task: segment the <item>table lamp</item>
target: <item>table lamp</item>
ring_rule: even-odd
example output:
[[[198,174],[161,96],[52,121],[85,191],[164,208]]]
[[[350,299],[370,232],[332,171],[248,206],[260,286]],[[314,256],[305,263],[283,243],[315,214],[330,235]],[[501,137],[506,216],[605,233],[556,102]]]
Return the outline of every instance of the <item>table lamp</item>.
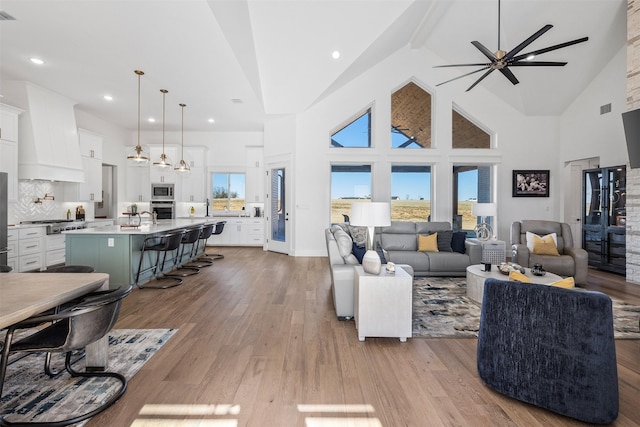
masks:
[[[487,222],[486,217],[495,217],[497,210],[497,205],[494,203],[474,203],[472,206],[472,215],[474,216],[481,217],[481,221],[474,229],[476,235],[479,240],[484,241],[488,240],[493,237],[493,230],[491,225]]]
[[[391,226],[390,209],[390,204],[387,202],[357,202],[352,204],[351,211],[350,224],[354,226],[366,226],[368,229],[367,250],[363,258],[362,265],[365,272],[372,274],[379,274],[381,269],[381,261],[379,256],[374,247],[374,230],[376,226]]]

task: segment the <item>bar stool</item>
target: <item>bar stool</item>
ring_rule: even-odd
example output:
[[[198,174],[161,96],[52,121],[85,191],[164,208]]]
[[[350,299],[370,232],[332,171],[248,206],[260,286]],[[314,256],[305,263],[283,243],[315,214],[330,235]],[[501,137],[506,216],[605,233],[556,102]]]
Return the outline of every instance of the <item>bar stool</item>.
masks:
[[[200,272],[199,268],[195,266],[188,266],[189,262],[194,258],[194,251],[197,247],[197,243],[203,226],[201,225],[191,227],[186,228],[182,237],[180,245],[180,253],[177,259],[178,266],[176,270],[185,270],[183,271],[165,275],[165,276],[176,277],[185,277],[197,274]],[[182,263],[185,252],[185,248],[188,244],[189,246],[188,258],[186,262]]]
[[[12,271],[12,267],[7,265],[0,265],[0,273],[8,273]]]
[[[185,230],[174,231],[160,236],[151,236],[146,238],[143,243],[140,255],[140,260],[136,276],[135,283],[138,288],[143,289],[139,282],[139,277],[141,273],[145,273],[152,270],[156,281],[162,281],[167,280],[173,282],[163,286],[146,286],[143,288],[158,289],[167,289],[182,284],[182,279],[178,277],[166,274],[159,276],[157,271],[159,267],[161,275],[164,269],[167,252],[175,252],[173,266],[177,265],[178,259],[178,254],[180,246]],[[155,251],[157,254],[155,264],[142,271],[142,264],[144,257],[144,252]],[[162,263],[160,266],[160,253],[163,253]]]
[[[218,235],[222,233],[225,225],[227,221],[220,221],[215,224],[215,227],[212,233],[212,235]],[[205,257],[209,257],[213,260],[219,259],[223,259],[225,255],[221,254],[212,254],[204,252],[206,253],[205,254],[201,256]]]
[[[192,261],[185,264],[185,266],[191,266],[199,268],[205,267],[209,266],[213,264],[213,259],[206,258],[206,243],[208,239],[213,233],[215,223],[206,223],[202,228],[196,244],[195,252],[194,253],[195,259]],[[200,249],[201,245],[202,241],[202,249]]]

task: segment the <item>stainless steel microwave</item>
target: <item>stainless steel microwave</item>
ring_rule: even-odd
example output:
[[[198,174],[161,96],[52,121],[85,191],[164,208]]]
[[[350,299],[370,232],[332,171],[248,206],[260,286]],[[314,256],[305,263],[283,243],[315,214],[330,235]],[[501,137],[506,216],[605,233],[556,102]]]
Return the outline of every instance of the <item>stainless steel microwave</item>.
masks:
[[[174,200],[174,183],[151,183],[151,200]]]

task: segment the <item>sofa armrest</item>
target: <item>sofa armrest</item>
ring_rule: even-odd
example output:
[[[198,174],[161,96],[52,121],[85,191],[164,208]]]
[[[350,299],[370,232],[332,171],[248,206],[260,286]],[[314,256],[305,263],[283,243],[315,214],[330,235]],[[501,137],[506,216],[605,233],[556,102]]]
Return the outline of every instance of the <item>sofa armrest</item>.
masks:
[[[521,265],[523,267],[529,267],[530,252],[528,248],[525,244],[512,244],[512,257],[511,262]]]
[[[564,252],[567,255],[571,256],[574,260],[575,266],[574,280],[576,284],[581,284],[583,285],[587,283],[588,267],[588,254],[585,250],[581,248],[569,247],[565,247]]]
[[[482,246],[479,242],[466,239],[465,242],[465,250],[469,257],[470,261],[470,265],[480,264],[482,259]]]

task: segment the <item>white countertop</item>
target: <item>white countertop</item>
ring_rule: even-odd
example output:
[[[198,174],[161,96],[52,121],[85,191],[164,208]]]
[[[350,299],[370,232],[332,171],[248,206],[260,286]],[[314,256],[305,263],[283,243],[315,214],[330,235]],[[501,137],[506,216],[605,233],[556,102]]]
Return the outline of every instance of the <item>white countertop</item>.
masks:
[[[142,221],[140,227],[136,228],[122,227],[119,225],[106,226],[73,230],[62,231],[66,235],[99,235],[110,234],[133,235],[142,235],[160,233],[199,224],[204,224],[210,221],[210,218],[184,218],[186,219],[164,220],[158,220],[156,225],[149,221]]]

